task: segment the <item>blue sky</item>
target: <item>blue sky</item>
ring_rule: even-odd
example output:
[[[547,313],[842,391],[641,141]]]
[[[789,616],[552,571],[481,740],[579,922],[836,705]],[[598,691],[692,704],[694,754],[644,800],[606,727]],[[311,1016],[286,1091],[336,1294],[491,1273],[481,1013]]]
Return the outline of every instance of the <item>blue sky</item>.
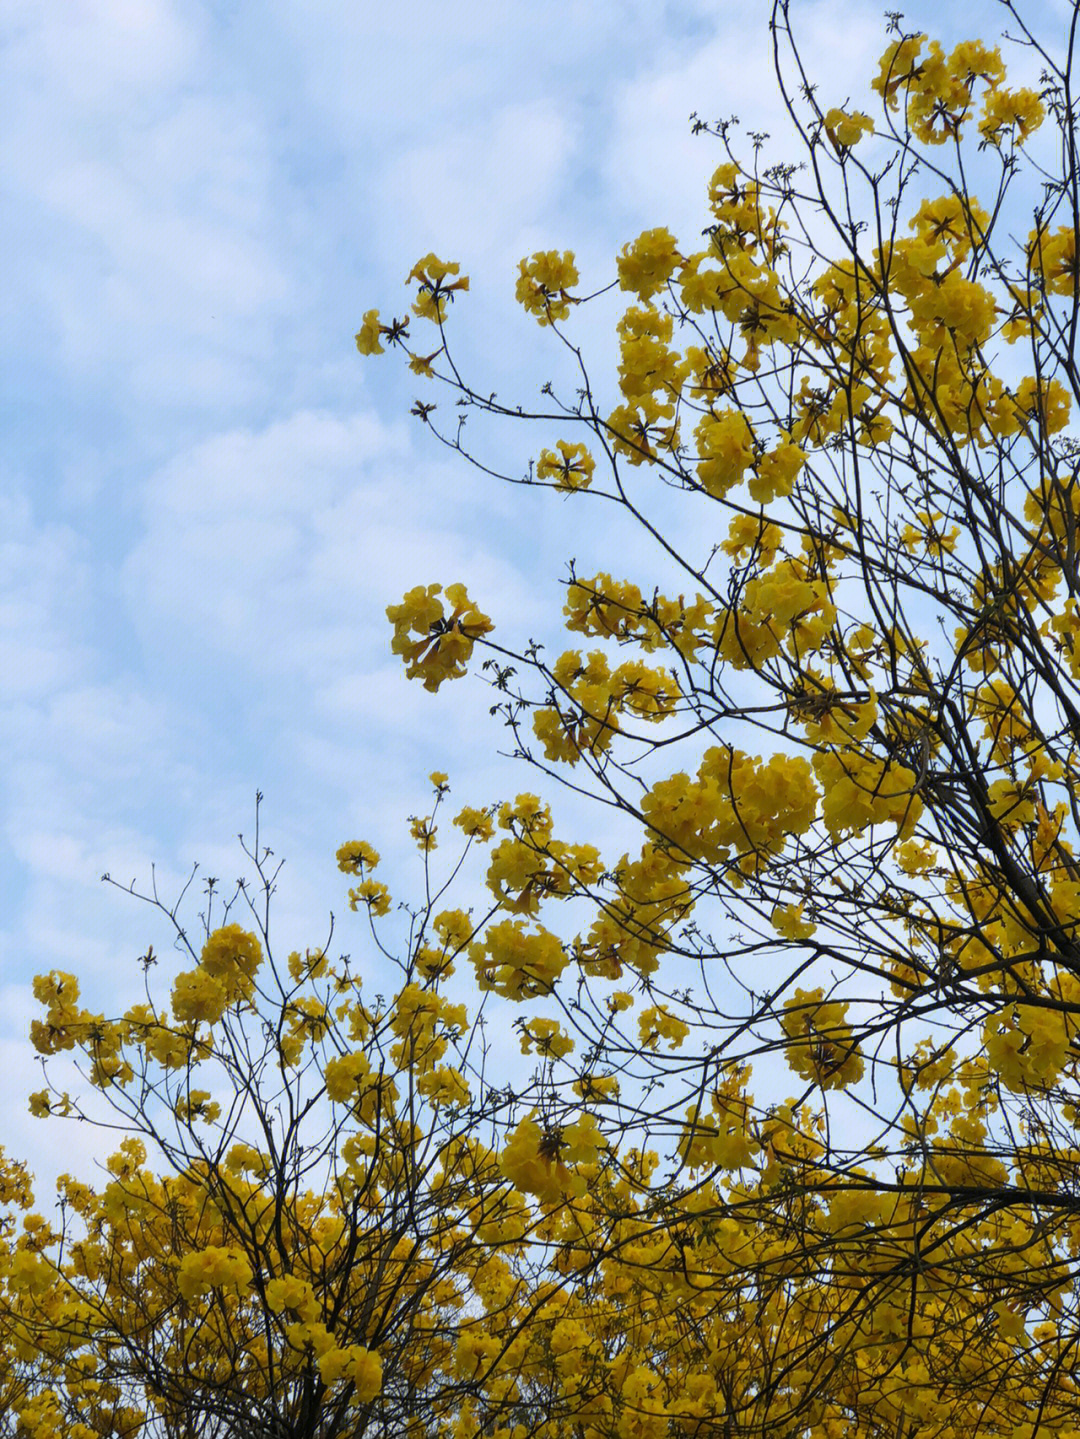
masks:
[[[369,837],[386,855],[387,882],[411,873],[404,817],[427,805],[429,770],[449,770],[457,803],[487,803],[531,784],[497,749],[503,744],[480,684],[423,693],[390,655],[385,607],[415,582],[464,580],[508,637],[554,636],[567,555],[598,567],[635,543],[610,526],[583,529],[554,496],[496,487],[441,452],[407,414],[422,386],[392,356],[362,361],[351,343],[366,308],[403,312],[406,272],[428,250],[461,261],[473,284],[454,316],[464,371],[482,387],[529,402],[552,370],[552,348],[512,303],[517,259],[539,248],[574,248],[587,286],[607,284],[619,245],[654,224],[690,238],[703,227],[703,185],[720,157],[716,143],[689,135],[690,110],[782,134],[763,3],[736,10],[715,0],[437,5],[151,0],[9,0],[0,19],[3,181],[10,267],[3,293],[0,491],[0,735],[4,748],[0,850],[0,967],[6,1144],[48,1173],[58,1133],[25,1117],[25,1092],[38,1085],[27,1035],[32,974],[57,966],[80,974],[86,998],[105,1011],[137,998],[139,953],[168,937],[149,911],[99,883],[103,871],[175,893],[193,861],[223,877],[240,872],[236,831],[250,832],[256,788],[264,791],[263,833],[288,862],[277,909],[286,948],[319,942],[344,890],[332,853],[345,838]],[[859,0],[794,0],[792,12],[828,104],[860,99],[883,44],[882,7]],[[518,474],[554,433],[498,431],[498,461]],[[997,30],[981,6],[946,6],[944,41]],[[577,327],[600,376],[611,353],[610,310]],[[1065,0],[1043,0],[1030,12],[1059,29]],[[906,21],[929,29],[936,8],[919,0]]]

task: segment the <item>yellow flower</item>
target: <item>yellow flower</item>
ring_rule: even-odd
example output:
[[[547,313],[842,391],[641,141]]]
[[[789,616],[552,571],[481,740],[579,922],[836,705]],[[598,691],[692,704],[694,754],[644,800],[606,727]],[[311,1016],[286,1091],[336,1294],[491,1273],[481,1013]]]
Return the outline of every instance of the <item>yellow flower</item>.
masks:
[[[320,1375],[324,1383],[329,1386],[345,1381],[354,1384],[357,1401],[361,1404],[369,1404],[377,1397],[382,1387],[382,1360],[378,1354],[361,1346],[350,1346],[344,1349],[334,1347],[326,1350],[318,1360]]]
[[[452,613],[446,617],[443,602],[438,598],[443,586],[435,584],[425,587],[419,585],[405,594],[402,604],[388,606],[386,612],[395,629],[392,650],[403,657],[408,678],[421,677],[427,690],[434,692],[443,681],[463,676],[476,639],[490,632],[493,627],[490,619],[475,607],[462,584],[451,584],[445,590],[446,599],[453,607]]]
[[[908,840],[898,845],[894,851],[897,864],[904,873],[913,877],[927,872],[935,867],[939,860],[939,853],[932,845],[925,841]]]
[[[669,1048],[673,1050],[680,1047],[690,1031],[688,1025],[669,1013],[665,1006],[660,1005],[643,1010],[637,1019],[642,1048],[656,1050],[660,1039],[667,1039]]]
[[[522,1054],[532,1054],[534,1045],[538,1054],[560,1059],[574,1049],[574,1040],[564,1033],[558,1021],[544,1018],[537,1018],[530,1021],[523,1021],[520,1030],[520,1045]]]
[[[591,483],[595,465],[593,458],[583,444],[571,444],[561,440],[556,442],[559,455],[548,449],[542,450],[536,469],[537,479],[553,479],[555,489],[570,491],[587,489]]]
[[[237,1174],[248,1172],[257,1173],[265,1173],[269,1167],[269,1158],[252,1145],[241,1142],[232,1146],[227,1153],[225,1162],[228,1169]]]
[[[370,1072],[370,1064],[363,1051],[357,1051],[352,1053],[331,1058],[326,1062],[323,1073],[327,1096],[334,1103],[349,1103],[362,1081]]]
[[[365,841],[352,841],[339,848],[336,855],[339,870],[352,874],[361,874],[365,867],[372,870],[379,862],[379,854]]]
[[[202,1021],[213,1024],[220,1020],[227,1006],[227,997],[224,984],[202,969],[178,973],[174,982],[171,999],[172,1012],[179,1024]]]
[[[176,1115],[181,1121],[189,1124],[199,1120],[206,1123],[213,1123],[220,1115],[221,1109],[219,1104],[212,1099],[208,1091],[192,1089],[188,1094],[179,1098],[175,1106]]]
[[[928,37],[924,34],[906,36],[888,47],[879,62],[879,75],[871,81],[872,88],[884,97],[890,109],[896,110],[899,104],[897,93],[902,86],[909,85],[921,74],[918,59],[923,44]]]
[[[39,1297],[47,1294],[53,1286],[55,1277],[53,1270],[35,1254],[25,1249],[15,1253],[8,1263],[6,1281],[12,1291]]]
[[[310,1322],[318,1319],[320,1309],[310,1283],[297,1275],[286,1275],[268,1281],[265,1287],[266,1303],[271,1312],[279,1314],[288,1311],[303,1321]]]
[[[384,353],[384,348],[379,339],[384,330],[379,321],[379,310],[371,309],[364,314],[362,327],[355,337],[357,349],[361,355],[371,355]]]
[[[1047,435],[1057,433],[1068,424],[1071,408],[1071,398],[1064,385],[1056,379],[1048,379],[1029,376],[1022,379],[1016,387],[1014,403],[1017,414],[1037,425]]]
[[[236,1290],[246,1288],[251,1282],[253,1275],[251,1266],[246,1257],[236,1249],[211,1246],[203,1250],[188,1254],[182,1259],[177,1271],[177,1287],[183,1298],[189,1302],[214,1289]]]
[[[406,278],[406,283],[417,280],[420,288],[416,302],[412,306],[413,312],[419,316],[440,324],[445,320],[447,301],[454,293],[469,290],[469,278],[465,276],[455,280],[447,280],[451,276],[458,276],[460,269],[460,264],[440,261],[434,254],[430,254],[418,261]]]
[[[838,108],[831,108],[824,117],[824,126],[830,140],[839,153],[843,153],[858,143],[864,134],[873,132],[874,126],[870,117],[859,111],[850,113]]]
[[[703,488],[715,498],[721,498],[740,480],[754,459],[754,436],[746,417],[740,410],[726,409],[718,412],[711,412],[702,417],[695,431],[700,457],[697,464],[697,474]]]
[[[262,951],[258,938],[235,923],[215,930],[206,940],[200,958],[200,968],[223,983],[229,1003],[238,998],[250,998],[254,988],[255,977],[262,962]]]
[[[979,132],[996,145],[1000,145],[1008,132],[1014,131],[1016,145],[1022,145],[1033,132],[1040,127],[1045,117],[1045,107],[1037,92],[1027,88],[1014,91],[999,89],[988,90],[984,98],[983,113],[978,126]]]
[[[816,932],[817,926],[814,922],[802,919],[804,904],[795,905],[791,904],[774,908],[771,917],[771,924],[785,938],[798,941],[810,938]]]
[[[564,1146],[562,1132],[544,1132],[531,1114],[519,1123],[508,1139],[499,1158],[499,1166],[506,1179],[522,1194],[532,1194],[544,1205],[557,1205],[570,1195],[579,1196],[585,1192],[586,1182],[582,1176],[571,1172],[561,1158]]]
[[[617,262],[620,288],[634,292],[644,302],[665,286],[673,273],[680,258],[675,239],[666,228],[656,228],[644,232],[633,242],[624,246]]]
[[[990,812],[1003,828],[1010,830],[1022,824],[1035,822],[1036,817],[1035,804],[1031,793],[1023,781],[1000,779],[988,786],[988,807]]]
[[[456,951],[468,943],[474,932],[473,922],[469,914],[461,909],[442,911],[435,915],[432,922],[432,927],[443,943]]]
[[[417,1087],[420,1094],[424,1095],[435,1108],[447,1106],[465,1107],[470,1103],[471,1093],[468,1082],[458,1070],[447,1066],[439,1065],[422,1074],[417,1081]]]
[[[453,823],[464,831],[465,835],[484,841],[490,840],[494,831],[494,825],[490,814],[485,810],[469,807],[464,807],[455,818]]]
[[[469,956],[474,966],[480,990],[490,990],[508,999],[522,999],[549,993],[568,961],[559,937],[544,929],[528,931],[521,920],[509,920],[489,926],[482,939],[470,945]]]
[[[434,371],[432,367],[432,363],[442,351],[442,346],[441,348],[427,356],[416,354],[410,355],[409,368],[412,373],[427,378],[434,378]]]
[[[530,259],[522,259],[519,264],[519,276],[515,290],[516,299],[530,313],[536,316],[542,326],[568,317],[571,304],[577,302],[567,292],[578,283],[579,277],[572,251],[560,252],[552,251],[534,253]]]
[[[356,910],[362,905],[366,905],[374,915],[384,915],[389,912],[391,905],[390,896],[386,886],[375,880],[363,880],[361,884],[349,890],[348,895],[350,908]]]
[[[864,1063],[850,1025],[846,1023],[848,1004],[843,1002],[823,1002],[823,990],[819,988],[812,991],[797,989],[786,1002],[781,1025],[789,1041],[784,1050],[785,1058],[793,1072],[820,1085],[822,1089],[840,1089],[859,1081],[864,1071]]]
[[[323,950],[319,948],[312,949],[308,948],[302,956],[298,951],[291,952],[288,958],[288,969],[292,978],[298,982],[306,978],[320,978],[325,975],[329,967],[329,962]]]
[[[805,462],[805,452],[786,436],[775,449],[761,456],[755,467],[757,473],[749,479],[748,488],[750,497],[755,503],[766,504],[778,497],[790,495],[796,480]]]

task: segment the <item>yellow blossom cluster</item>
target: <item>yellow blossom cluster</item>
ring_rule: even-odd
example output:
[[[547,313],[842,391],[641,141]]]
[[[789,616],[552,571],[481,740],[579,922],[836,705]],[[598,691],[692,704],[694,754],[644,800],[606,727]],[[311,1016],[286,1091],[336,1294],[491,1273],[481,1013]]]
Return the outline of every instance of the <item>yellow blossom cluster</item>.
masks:
[[[205,942],[197,969],[178,973],[173,985],[171,1007],[178,1025],[201,1022],[216,1024],[228,1007],[240,1003],[250,1003],[254,990],[256,975],[262,960],[262,953],[258,938],[234,923],[213,932]]]
[[[521,1193],[533,1196],[543,1205],[557,1205],[568,1197],[581,1197],[586,1192],[587,1176],[581,1167],[593,1165],[607,1143],[592,1113],[585,1111],[577,1119],[555,1131],[542,1129],[532,1113],[522,1119],[508,1137],[500,1156],[500,1167],[507,1180]]]
[[[718,653],[736,669],[759,669],[786,650],[796,659],[820,650],[836,622],[837,614],[827,581],[811,578],[810,568],[802,557],[794,556],[777,560],[772,566],[748,581],[743,589],[740,605],[718,620]]]
[[[673,715],[681,692],[671,672],[634,659],[612,668],[604,651],[592,651],[583,659],[579,651],[565,651],[552,667],[552,676],[558,688],[555,705],[538,709],[533,715],[533,728],[549,759],[575,764],[584,752],[595,754],[608,748],[621,728],[620,717],[626,714],[655,724]]]
[[[780,1023],[790,1042],[784,1049],[785,1058],[795,1073],[818,1084],[823,1089],[842,1088],[858,1082],[864,1072],[864,1064],[852,1026],[845,1021],[849,1006],[846,1002],[824,1000],[824,991],[819,987],[809,992],[798,988],[785,1003],[785,1011]]]
[[[521,1022],[520,1039],[522,1054],[531,1054],[534,1048],[540,1056],[563,1057],[574,1049],[574,1039],[565,1033],[559,1021],[547,1018],[540,1017]]]
[[[381,1357],[376,1353],[362,1346],[354,1345],[342,1349],[335,1347],[320,1356],[318,1364],[321,1380],[328,1386],[346,1382],[353,1386],[358,1404],[369,1404],[379,1393],[382,1386],[383,1369]]]
[[[336,857],[339,869],[345,873],[361,875],[366,867],[369,871],[379,864],[379,855],[370,844],[364,841],[353,841],[343,845],[338,849]]]
[[[857,145],[864,135],[873,133],[874,127],[872,119],[860,111],[849,112],[834,106],[824,115],[823,124],[825,131],[834,147],[841,153]]]
[[[755,456],[754,434],[744,414],[737,409],[727,408],[719,412],[709,412],[702,417],[695,432],[699,456],[696,468],[699,481],[706,492],[716,498],[722,498],[734,486],[741,482]]]
[[[712,1091],[708,1112],[699,1101],[688,1107],[680,1145],[681,1158],[690,1170],[706,1168],[733,1171],[750,1166],[761,1149],[760,1141],[752,1134],[751,1117],[753,1100],[745,1088],[751,1072],[749,1066],[729,1067]]]
[[[231,1288],[244,1289],[252,1282],[252,1269],[247,1257],[238,1250],[209,1245],[206,1249],[186,1254],[177,1268],[177,1288],[184,1299],[190,1302],[207,1294],[213,1290]]]
[[[406,278],[406,284],[416,281],[419,287],[417,299],[412,307],[415,314],[441,325],[447,316],[447,301],[452,299],[455,293],[469,290],[469,279],[466,275],[453,280],[449,277],[461,275],[459,263],[442,261],[430,253],[416,263]]]
[[[1052,231],[1036,228],[1031,231],[1028,243],[1028,256],[1033,274],[1041,279],[1049,294],[1071,295],[1075,293],[1078,275],[1076,236],[1075,228],[1068,226],[1058,226]]]
[[[851,833],[860,834],[871,826],[892,822],[901,838],[909,837],[923,811],[923,802],[916,790],[916,777],[914,772],[902,764],[890,764],[875,755],[832,750],[816,754],[812,765],[823,792],[821,818],[832,836]]]
[[[602,871],[599,851],[595,846],[571,844],[553,839],[553,823],[549,807],[532,794],[520,794],[513,804],[504,804],[499,811],[499,826],[510,833],[492,850],[486,879],[488,888],[503,910],[513,914],[537,915],[544,900],[564,898],[597,881]]]
[[[464,834],[481,842],[486,842],[492,838],[494,831],[494,826],[491,816],[488,811],[466,806],[458,814],[453,821],[455,825],[462,829]]]
[[[623,247],[617,263],[620,288],[633,292],[642,302],[647,301],[666,286],[680,260],[674,236],[665,228],[656,228],[644,232],[636,241]]]
[[[505,920],[488,926],[481,938],[469,946],[469,957],[474,967],[479,989],[492,991],[508,999],[520,1000],[550,993],[568,961],[564,945],[554,933],[541,926],[528,926],[522,920]]]
[[[638,586],[628,581],[615,581],[609,574],[601,572],[588,581],[575,579],[570,582],[564,611],[565,627],[568,631],[636,643],[647,653],[670,646],[690,660],[708,635],[708,624],[714,612],[710,603],[699,594],[689,601],[683,596],[672,599],[657,592],[651,601],[645,601]]]
[[[775,754],[765,762],[737,750],[716,746],[706,752],[693,781],[683,772],[652,786],[641,805],[653,833],[683,865],[695,860],[717,865],[736,855],[739,868],[750,873],[784,850],[791,838],[807,833],[817,816],[819,792],[808,762],[803,757]]]
[[[1015,120],[1015,143],[1022,143],[1043,118],[1043,106],[1030,91],[999,98],[1006,74],[999,50],[977,41],[960,42],[947,58],[939,43],[921,35],[906,36],[888,47],[881,59],[878,76],[872,81],[873,88],[882,95],[891,111],[899,110],[903,91],[906,119],[915,137],[924,143],[935,145],[960,138],[964,123],[972,116],[974,84],[981,80],[985,86],[983,117],[978,129],[995,143],[1001,143],[1004,126]]]
[[[671,1013],[665,1005],[656,1005],[641,1011],[638,1017],[638,1025],[641,1044],[644,1049],[656,1049],[661,1039],[666,1040],[669,1048],[674,1049],[680,1047],[690,1032],[687,1024]]]
[[[517,301],[544,326],[568,318],[571,304],[576,300],[568,293],[578,284],[579,276],[572,251],[559,252],[553,251],[535,253],[530,259],[521,259],[515,293]]]
[[[536,473],[538,480],[550,480],[556,489],[564,491],[584,490],[590,486],[595,469],[595,462],[585,445],[558,440],[556,444],[557,453],[548,449],[543,450],[537,463]]]
[[[386,613],[394,627],[393,652],[403,657],[408,677],[422,677],[426,689],[435,691],[443,681],[463,676],[475,642],[494,628],[489,618],[478,610],[469,599],[464,584],[452,584],[446,588],[445,597],[452,610],[448,615],[441,599],[442,585],[415,586],[405,594],[402,604],[388,606]]]

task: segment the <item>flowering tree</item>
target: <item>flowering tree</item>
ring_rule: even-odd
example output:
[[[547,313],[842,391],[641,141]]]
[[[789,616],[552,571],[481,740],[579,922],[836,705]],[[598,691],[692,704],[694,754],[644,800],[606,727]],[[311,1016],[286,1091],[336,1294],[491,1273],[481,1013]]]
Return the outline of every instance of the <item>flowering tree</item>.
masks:
[[[618,857],[556,836],[549,806],[519,795],[487,874],[501,911],[468,947],[479,987],[541,1012],[547,1068],[541,1108],[512,1134],[503,1158],[520,1190],[552,1205],[548,1157],[583,1096],[599,1118],[614,1173],[628,1144],[666,1149],[647,1200],[566,1199],[550,1234],[577,1248],[560,1224],[584,1227],[596,1278],[576,1288],[570,1350],[552,1321],[550,1391],[590,1433],[663,1434],[690,1423],[726,1432],[1075,1433],[1080,1241],[1080,808],[1080,465],[1068,424],[1078,385],[1080,168],[1076,151],[1075,12],[1060,56],[1041,47],[1016,4],[1002,7],[1038,88],[1009,85],[999,49],[974,40],[952,50],[892,24],[869,115],[810,83],[780,0],[773,12],[780,89],[803,146],[797,165],[740,156],[732,125],[696,123],[723,151],[708,186],[705,247],[686,249],[665,229],[648,230],[620,252],[616,283],[631,299],[619,322],[618,403],[604,404],[573,330],[586,303],[573,253],[550,251],[522,260],[516,295],[569,364],[540,411],[499,402],[462,376],[451,342],[469,280],[432,254],[412,269],[415,320],[364,315],[359,352],[404,351],[415,374],[447,385],[466,415],[502,417],[540,429],[531,463],[502,479],[552,489],[574,506],[615,505],[655,548],[655,563],[632,575],[570,573],[562,615],[573,649],[506,640],[460,586],[419,585],[388,611],[407,670],[434,691],[479,653],[522,762],[636,825],[640,846]],[[414,411],[442,444],[481,464],[430,401]],[[639,1317],[608,1339],[602,1316],[617,1299]],[[649,1236],[629,1278],[623,1268],[644,1224]]]
[[[523,1238],[532,1227],[524,1199],[510,1187],[485,1136],[499,1119],[506,1097],[485,1080],[482,1036],[439,987],[473,928],[465,913],[441,907],[442,892],[430,884],[410,928],[398,976],[393,997],[366,996],[356,967],[319,946],[275,960],[269,941],[269,903],[278,871],[257,841],[248,854],[257,876],[223,905],[209,880],[201,945],[190,943],[181,908],[144,895],[168,919],[192,965],[174,976],[167,998],[155,993],[153,947],[143,957],[147,999],[114,1018],[83,1007],[75,976],[54,971],[34,983],[44,1013],[31,1030],[48,1079],[55,1056],[79,1056],[83,1078],[107,1103],[106,1118],[50,1081],[29,1100],[38,1116],[85,1119],[123,1133],[103,1186],[62,1175],[58,1224],[34,1212],[27,1176],[16,1164],[0,1169],[0,1348],[6,1356],[0,1386],[6,1432],[24,1436],[179,1435],[326,1436],[420,1431],[420,1420],[456,1414],[477,1387],[469,1347],[486,1339],[486,1313],[521,1303],[528,1276]],[[371,876],[380,856],[358,841],[339,850],[338,867],[354,878],[349,904],[375,920],[390,908],[386,888]],[[492,833],[487,814],[467,809],[457,816],[466,847]],[[437,774],[435,814],[446,786]]]
[[[413,267],[413,318],[363,317],[359,352],[403,351],[414,374],[446,385],[464,412],[539,427],[528,471],[503,476],[583,506],[615,505],[656,549],[653,570],[568,576],[562,622],[577,649],[509,642],[461,585],[420,582],[389,610],[395,652],[431,692],[481,660],[518,754],[548,797],[564,784],[620,815],[636,838],[622,856],[558,830],[551,798],[525,791],[491,811],[465,808],[456,823],[488,855],[484,906],[443,910],[444,887],[430,882],[445,775],[430,813],[411,822],[429,874],[389,1001],[362,995],[353,969],[323,948],[273,961],[265,918],[218,914],[163,1005],[152,998],[112,1021],[80,1007],[72,976],[42,976],[35,1042],[45,1056],[75,1049],[127,1132],[102,1190],[65,1180],[61,1225],[46,1224],[12,1176],[0,1246],[6,1387],[21,1433],[420,1434],[449,1439],[664,1439],[677,1435],[1072,1436],[1080,1433],[1075,1376],[1080,1335],[1080,690],[1077,445],[1068,435],[1080,301],[1073,24],[1061,57],[1040,48],[1015,5],[1004,6],[1039,88],[1009,86],[999,50],[973,40],[952,50],[892,25],[868,114],[810,84],[780,2],[774,10],[778,81],[804,149],[799,165],[739,156],[733,126],[697,124],[722,151],[708,186],[706,245],[692,250],[655,228],[621,250],[618,402],[603,405],[572,328],[588,299],[569,251],[523,259],[516,295],[569,363],[568,400],[553,381],[541,411],[501,404],[461,376],[451,338],[470,281],[432,254]],[[529,1085],[493,1085],[478,1060],[477,1010],[508,1005],[536,1073]],[[391,902],[359,842],[338,854],[378,942]],[[430,400],[414,411],[440,442],[473,459]],[[79,1107],[50,1086],[31,1100],[41,1114]]]

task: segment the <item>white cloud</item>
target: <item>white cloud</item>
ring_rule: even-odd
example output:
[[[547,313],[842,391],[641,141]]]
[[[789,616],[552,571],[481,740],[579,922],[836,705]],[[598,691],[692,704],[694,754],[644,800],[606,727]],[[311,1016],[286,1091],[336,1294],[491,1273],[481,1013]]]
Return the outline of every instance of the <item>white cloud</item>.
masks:
[[[144,505],[145,529],[125,565],[125,586],[133,618],[148,648],[163,642],[181,651],[195,646],[207,656],[224,655],[247,672],[268,675],[294,671],[313,686],[343,666],[353,669],[378,634],[375,653],[382,653],[388,629],[383,609],[409,585],[456,568],[484,548],[461,524],[461,486],[455,506],[446,507],[442,488],[432,481],[430,461],[413,454],[401,425],[385,429],[368,414],[344,418],[302,411],[259,431],[237,430],[205,440],[147,481]]]
[[[272,322],[294,284],[279,222],[282,188],[258,102],[220,85],[205,17],[194,7],[114,2],[65,5],[63,13],[28,6],[5,54],[7,120],[0,148],[18,226],[20,310],[36,315],[24,338],[52,366],[67,369],[72,379],[109,384],[111,402],[214,405],[251,397],[253,355],[269,346]]]
[[[85,547],[71,528],[57,524],[36,525],[28,499],[20,493],[16,476],[7,474],[8,493],[0,498],[0,671],[4,675],[3,700],[0,704],[0,716],[11,713],[9,706],[30,703],[54,687],[63,678],[83,668],[89,655],[80,620],[90,584]]]
[[[123,111],[134,98],[161,93],[181,80],[197,51],[199,40],[198,11],[188,6],[184,15],[171,0],[69,0],[61,10],[41,6],[30,0],[17,0],[5,10],[4,39],[11,52],[12,69],[22,76],[27,89],[42,96],[54,91],[61,77],[68,108]]]
[[[408,234],[418,256],[432,245],[442,254],[465,254],[485,259],[501,251],[510,237],[545,213],[555,212],[560,189],[567,182],[569,161],[579,140],[574,103],[552,97],[508,105],[493,114],[481,116],[409,149],[384,170],[383,181],[389,213],[399,234]],[[384,223],[383,241],[390,240]]]

